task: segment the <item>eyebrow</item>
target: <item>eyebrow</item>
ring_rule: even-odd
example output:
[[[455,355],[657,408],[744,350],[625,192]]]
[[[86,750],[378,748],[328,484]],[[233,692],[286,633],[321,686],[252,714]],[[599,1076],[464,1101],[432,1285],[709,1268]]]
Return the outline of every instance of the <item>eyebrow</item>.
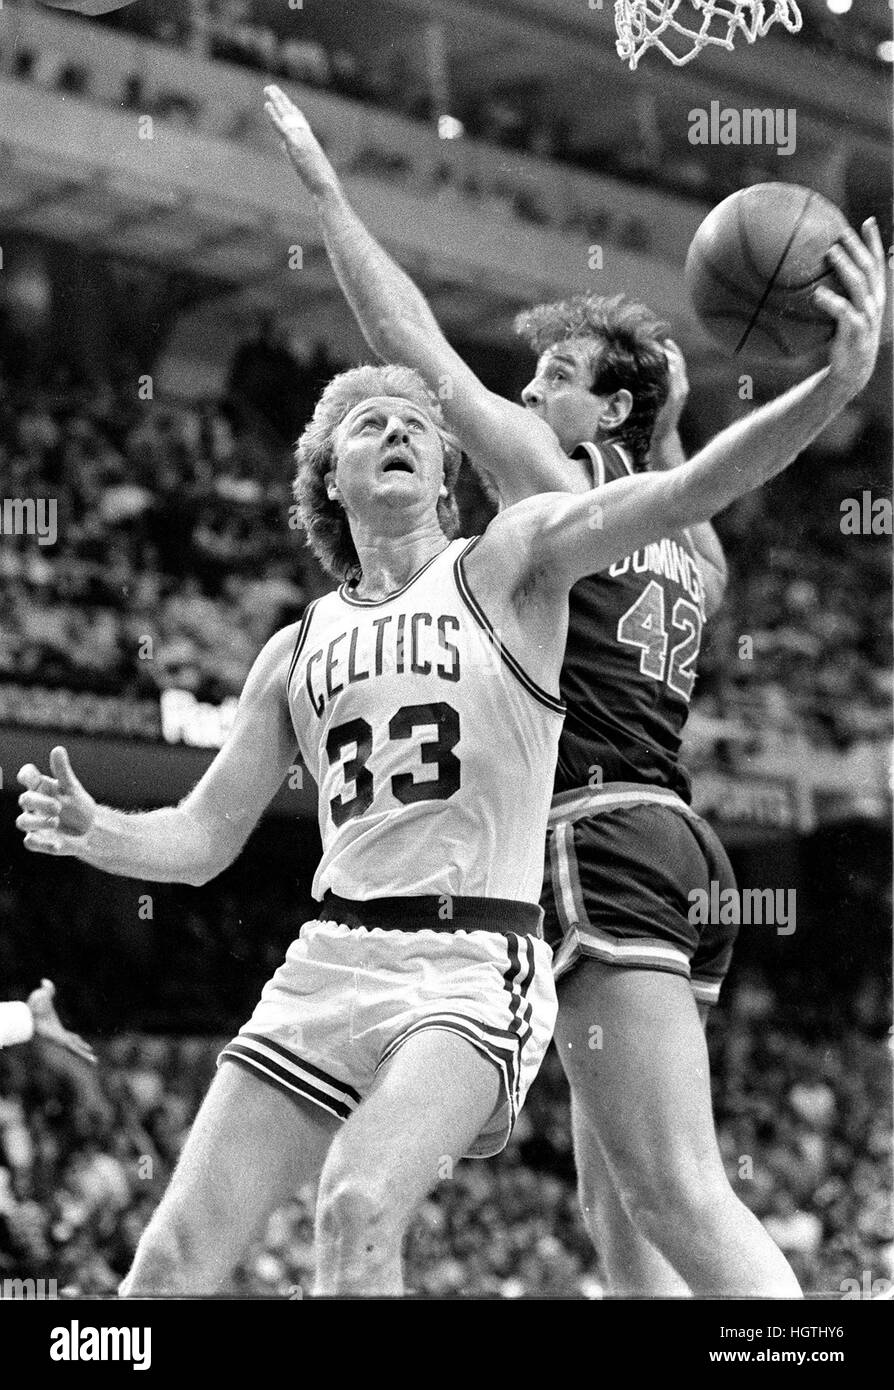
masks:
[[[409,403],[407,407],[398,412],[392,412],[388,407],[377,405],[368,405],[357,409],[357,413],[351,421],[349,426],[360,422],[368,416],[386,416],[391,413],[398,413],[405,417],[425,423],[429,423],[428,418],[422,409]]]
[[[561,363],[575,368],[579,365],[575,359],[567,355],[560,353],[550,355],[545,365],[548,367],[557,363]]]

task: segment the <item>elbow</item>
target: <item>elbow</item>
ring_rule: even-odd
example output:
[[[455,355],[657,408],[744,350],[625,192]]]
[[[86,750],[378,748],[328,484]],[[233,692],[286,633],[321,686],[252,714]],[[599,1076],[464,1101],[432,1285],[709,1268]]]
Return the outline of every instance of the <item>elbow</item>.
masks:
[[[201,805],[191,804],[189,798],[177,808],[176,832],[179,836],[183,850],[181,861],[182,868],[177,878],[191,886],[200,888],[219,875],[235,861],[248,837],[248,830],[227,816],[212,815]]]
[[[721,510],[725,503],[712,497],[707,488],[687,479],[681,482],[676,473],[665,476],[669,484],[666,505],[669,528],[682,531],[709,522],[716,511]],[[686,471],[681,469],[679,473]]]
[[[689,467],[654,473],[641,473],[629,482],[636,482],[636,492],[631,492],[634,514],[642,521],[647,521],[649,529],[663,535],[688,532],[702,517],[702,504],[698,488],[692,484]]]
[[[418,366],[420,354],[416,347],[425,335],[425,327],[421,320],[404,309],[399,311],[395,310],[379,317],[367,335],[370,345],[383,359],[396,361]]]
[[[364,335],[370,347],[381,357],[386,360],[394,358],[397,354],[399,344],[401,340],[401,321],[393,314],[379,316],[364,325]]]
[[[236,859],[241,849],[241,844],[233,844],[221,853],[201,858],[189,871],[189,876],[186,880],[191,887],[202,887],[225,871]]]
[[[366,323],[361,325],[364,337],[369,347],[380,358],[386,361],[394,356],[393,344],[395,335],[392,321],[387,319],[378,319],[371,323]]]
[[[184,880],[190,887],[202,887],[216,877],[228,865],[215,863],[197,865],[186,872]]]

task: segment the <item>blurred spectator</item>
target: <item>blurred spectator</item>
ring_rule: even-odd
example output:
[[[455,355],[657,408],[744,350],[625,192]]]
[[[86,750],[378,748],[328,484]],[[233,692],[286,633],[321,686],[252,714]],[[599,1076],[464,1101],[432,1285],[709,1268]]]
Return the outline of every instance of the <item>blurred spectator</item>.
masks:
[[[5,617],[0,639],[0,680],[120,695],[147,695],[176,683],[216,702],[239,692],[254,656],[273,631],[300,615],[310,593],[320,589],[320,573],[287,521],[292,464],[288,446],[312,406],[320,375],[329,376],[335,366],[318,354],[302,365],[266,333],[244,351],[233,375],[235,404],[228,415],[219,404],[133,403],[128,396],[79,388],[57,379],[46,392],[11,386],[0,376],[0,460],[7,496],[55,498],[58,508],[58,543],[43,548],[30,536],[5,534],[0,552],[0,585]],[[140,643],[152,638],[151,660],[140,658]]]
[[[893,1232],[890,1202],[890,1059],[883,1034],[887,1018],[881,990],[868,980],[856,998],[829,1005],[821,1028],[792,1021],[796,983],[778,976],[771,982],[751,976],[732,984],[721,1019],[710,1031],[718,1128],[731,1179],[789,1256],[808,1291],[837,1294],[843,1281],[869,1269],[876,1278],[889,1278]],[[128,1265],[137,1239],[163,1191],[212,1071],[219,1040],[122,1036],[98,1046],[104,1110],[90,1113],[53,1073],[9,1052],[0,1059],[0,1270],[21,1277],[44,1274],[81,1293],[111,1293]],[[445,1173],[414,1224],[407,1246],[407,1287],[429,1294],[576,1295],[601,1296],[600,1267],[578,1218],[571,1161],[566,1090],[556,1055],[551,1051],[507,1150],[492,1162],[461,1162]],[[287,1296],[312,1285],[313,1263],[310,1193],[273,1214],[264,1237],[249,1251],[234,1281],[238,1291]],[[753,1176],[739,1162],[745,1147],[753,1160]]]
[[[244,343],[237,351],[231,365],[227,389],[227,402],[235,416],[237,427],[257,427],[257,417],[267,424],[283,445],[295,437],[302,419],[302,408],[304,404],[304,374],[299,363],[289,349],[272,315],[261,320],[256,337]]]
[[[0,681],[146,698],[175,685],[213,703],[238,694],[254,656],[274,630],[299,616],[308,598],[330,586],[289,524],[291,465],[289,449],[336,366],[320,345],[305,361],[293,356],[268,318],[234,356],[226,403],[137,402],[106,387],[82,389],[58,371],[47,390],[11,384],[0,373],[0,462],[9,496],[57,498],[60,532],[56,545],[43,547],[27,536],[5,536],[0,552],[0,589],[7,617],[0,635]],[[887,536],[842,536],[839,525],[841,499],[872,481],[873,459],[890,456],[889,434],[870,430],[831,458],[808,452],[792,471],[724,515],[720,524],[732,573],[724,605],[707,629],[693,704],[700,714],[731,723],[755,739],[798,738],[815,748],[850,749],[889,737],[891,725],[890,594]],[[464,532],[472,535],[491,515],[480,491],[465,489]],[[146,637],[153,639],[151,660],[138,655]],[[742,637],[752,644],[743,658]]]

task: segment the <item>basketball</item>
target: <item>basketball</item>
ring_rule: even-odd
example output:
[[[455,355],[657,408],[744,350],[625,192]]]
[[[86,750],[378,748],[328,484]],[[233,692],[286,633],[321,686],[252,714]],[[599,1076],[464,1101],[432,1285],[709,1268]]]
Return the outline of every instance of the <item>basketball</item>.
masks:
[[[849,225],[841,212],[825,197],[807,188],[792,184],[762,183],[740,190],[719,203],[701,223],[688,251],[684,274],[691,302],[704,327],[716,341],[732,353],[770,359],[798,358],[815,351],[831,340],[836,323],[813,300],[813,292],[820,283],[839,291],[839,282],[825,255]]]

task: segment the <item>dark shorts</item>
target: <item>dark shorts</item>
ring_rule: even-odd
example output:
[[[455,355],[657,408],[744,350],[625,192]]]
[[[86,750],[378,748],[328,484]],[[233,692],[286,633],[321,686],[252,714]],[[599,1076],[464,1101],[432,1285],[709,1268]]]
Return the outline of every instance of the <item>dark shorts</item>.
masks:
[[[544,935],[554,952],[554,971],[557,981],[587,956],[613,966],[669,972],[690,980],[697,1002],[715,1004],[731,960],[738,925],[691,922],[692,890],[735,888],[735,878],[728,858],[714,831],[671,792],[616,783],[592,792],[566,793],[556,799],[550,816],[542,905],[545,914]]]

